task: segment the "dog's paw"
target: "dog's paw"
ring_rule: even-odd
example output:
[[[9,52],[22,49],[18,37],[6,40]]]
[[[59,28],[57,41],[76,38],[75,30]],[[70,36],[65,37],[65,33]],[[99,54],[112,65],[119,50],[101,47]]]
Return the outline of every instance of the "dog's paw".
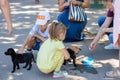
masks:
[[[66,65],[66,63],[63,63],[63,65]]]
[[[34,59],[31,63],[33,62],[36,63],[36,61]]]
[[[28,70],[32,69],[30,68],[26,69]]]
[[[23,66],[23,68],[26,68],[26,66]]]
[[[71,59],[66,60],[69,62],[72,62]]]
[[[17,69],[19,70],[21,68],[18,67]]]
[[[76,63],[75,65],[74,63],[74,67],[77,67]]]
[[[12,73],[16,72],[14,71],[14,70],[10,72]]]

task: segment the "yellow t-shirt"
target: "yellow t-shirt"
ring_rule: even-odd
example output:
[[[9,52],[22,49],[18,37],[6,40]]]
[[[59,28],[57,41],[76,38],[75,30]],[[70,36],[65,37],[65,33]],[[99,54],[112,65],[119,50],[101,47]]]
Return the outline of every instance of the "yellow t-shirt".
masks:
[[[53,59],[54,55],[55,54],[61,51],[61,49],[65,48],[65,47],[62,41],[56,40],[58,41],[54,40],[51,40],[49,37],[41,46],[37,56],[37,65],[39,69],[51,69],[53,67],[54,63]]]

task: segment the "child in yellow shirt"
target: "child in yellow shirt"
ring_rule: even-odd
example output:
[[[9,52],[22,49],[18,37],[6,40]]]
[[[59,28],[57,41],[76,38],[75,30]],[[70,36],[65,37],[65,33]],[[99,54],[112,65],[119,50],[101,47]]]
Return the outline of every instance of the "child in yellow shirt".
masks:
[[[60,69],[63,63],[64,59],[66,59],[66,60],[70,58],[70,56],[66,49],[65,48],[64,43],[63,45],[63,41],[65,37],[66,31],[66,27],[61,23],[53,22],[50,27],[49,34],[50,34],[50,38],[49,38],[42,44],[40,49],[39,50],[37,58],[37,65],[39,70],[44,73],[48,73],[53,72],[53,78],[57,78],[65,76],[67,73],[68,72],[60,71]]]

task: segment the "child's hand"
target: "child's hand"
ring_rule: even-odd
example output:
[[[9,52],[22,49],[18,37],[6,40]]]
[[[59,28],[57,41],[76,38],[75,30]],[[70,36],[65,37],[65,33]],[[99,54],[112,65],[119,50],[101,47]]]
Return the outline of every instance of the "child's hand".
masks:
[[[39,35],[36,31],[34,34],[34,37],[37,37]]]

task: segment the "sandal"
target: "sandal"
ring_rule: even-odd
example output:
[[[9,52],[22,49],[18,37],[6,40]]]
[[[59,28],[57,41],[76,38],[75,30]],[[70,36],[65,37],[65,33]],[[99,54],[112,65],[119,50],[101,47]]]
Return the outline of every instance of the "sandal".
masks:
[[[116,69],[115,70],[106,72],[106,76],[108,77],[115,78],[120,78],[120,70]]]

